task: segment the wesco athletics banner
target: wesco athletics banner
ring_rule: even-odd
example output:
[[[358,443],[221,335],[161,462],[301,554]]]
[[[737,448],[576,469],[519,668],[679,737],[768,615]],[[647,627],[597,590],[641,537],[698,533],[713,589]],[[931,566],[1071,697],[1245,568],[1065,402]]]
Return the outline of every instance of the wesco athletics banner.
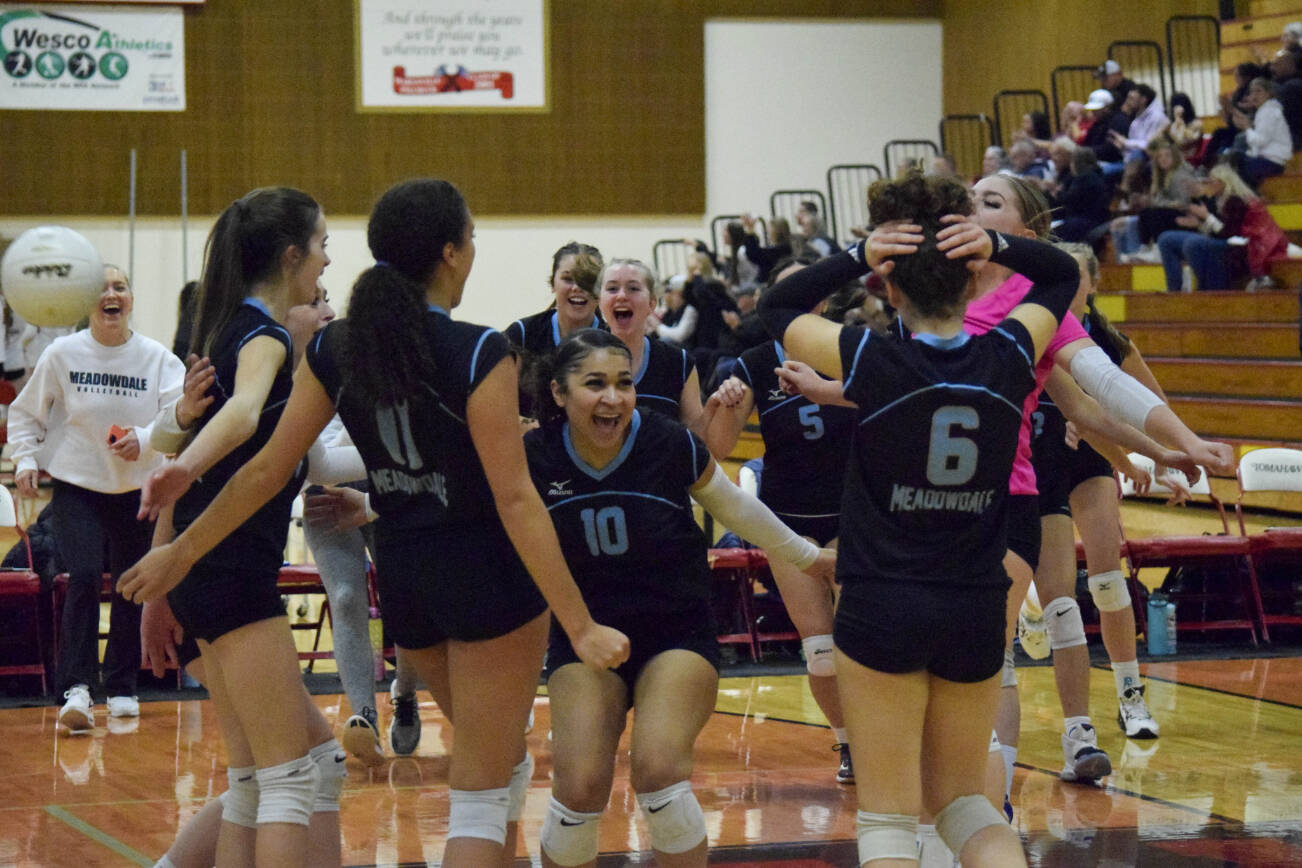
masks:
[[[94,6],[0,4],[0,51],[3,55],[3,70],[0,74],[0,109],[144,111],[185,111],[184,17],[179,8],[158,9]]]

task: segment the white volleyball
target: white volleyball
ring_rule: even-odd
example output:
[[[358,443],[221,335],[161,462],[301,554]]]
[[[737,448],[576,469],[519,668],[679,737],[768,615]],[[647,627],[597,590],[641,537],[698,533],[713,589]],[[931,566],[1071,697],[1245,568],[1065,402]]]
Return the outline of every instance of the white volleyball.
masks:
[[[7,249],[0,264],[0,291],[12,309],[27,322],[39,326],[73,326],[90,313],[100,296],[104,285],[104,265],[98,250],[82,234],[64,226],[39,226],[22,233]]]

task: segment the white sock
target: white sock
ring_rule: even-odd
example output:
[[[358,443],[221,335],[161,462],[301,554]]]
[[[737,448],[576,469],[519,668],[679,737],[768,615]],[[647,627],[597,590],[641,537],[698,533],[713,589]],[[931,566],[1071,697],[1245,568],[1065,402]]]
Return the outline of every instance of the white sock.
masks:
[[[1000,750],[1003,757],[1005,770],[1005,797],[1010,798],[1016,760],[1018,755],[1018,747],[1014,745],[1000,744]]]
[[[848,744],[848,737],[846,729],[843,727],[831,727],[837,744]]]
[[[1121,663],[1113,663],[1112,668],[1118,697],[1122,698],[1126,690],[1141,685],[1139,670],[1137,660]]]
[[[1075,727],[1083,725],[1092,725],[1090,717],[1088,716],[1079,716],[1069,717],[1064,719],[1064,732],[1070,734]]]

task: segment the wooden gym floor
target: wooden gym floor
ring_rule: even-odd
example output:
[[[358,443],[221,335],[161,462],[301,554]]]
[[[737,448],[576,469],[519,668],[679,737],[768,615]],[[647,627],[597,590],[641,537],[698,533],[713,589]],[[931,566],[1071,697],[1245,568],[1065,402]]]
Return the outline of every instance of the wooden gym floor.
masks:
[[[1278,648],[1231,659],[1175,659],[1143,664],[1153,710],[1163,729],[1158,741],[1126,741],[1115,724],[1116,703],[1110,671],[1098,665],[1091,672],[1092,706],[1102,745],[1113,759],[1114,773],[1102,787],[1061,784],[1060,716],[1050,667],[1021,669],[1022,746],[1013,791],[1015,821],[1033,866],[1277,866],[1302,864],[1302,657],[1281,657]],[[61,737],[56,726],[57,706],[0,709],[0,866],[151,866],[167,849],[179,825],[225,787],[225,760],[208,703],[187,700],[144,702],[138,724],[110,730],[102,706],[97,709],[97,727],[89,736]],[[715,713],[699,742],[693,784],[705,811],[715,865],[801,867],[854,865],[854,790],[834,783],[833,739],[798,674],[724,678]],[[418,754],[369,770],[353,761],[341,805],[345,866],[438,864],[446,832],[448,724],[432,701],[421,705],[424,731]],[[601,866],[647,864],[647,838],[628,782],[626,757],[619,763],[615,789],[601,829]],[[538,763],[524,818],[520,864],[537,864],[539,828],[549,789],[551,763],[548,701],[541,690],[529,743]],[[1127,503],[1124,523],[1132,536],[1209,531],[1218,522],[1212,512]],[[350,711],[340,695],[315,697],[328,719],[338,726]],[[1256,519],[1251,530],[1300,521],[1275,514]],[[1298,647],[1302,631],[1276,637]]]

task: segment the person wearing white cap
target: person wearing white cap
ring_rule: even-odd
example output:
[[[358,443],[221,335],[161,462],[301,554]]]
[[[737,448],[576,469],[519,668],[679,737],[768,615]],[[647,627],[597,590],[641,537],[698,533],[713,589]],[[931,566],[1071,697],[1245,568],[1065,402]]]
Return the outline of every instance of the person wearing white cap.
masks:
[[[1135,86],[1135,82],[1125,77],[1121,66],[1116,60],[1108,59],[1095,70],[1094,77],[1100,80],[1101,87],[1108,90],[1111,94],[1115,105],[1121,105],[1129,93]]]
[[[1084,107],[1088,118],[1092,118],[1092,122],[1081,144],[1095,151],[1100,164],[1113,164],[1119,167],[1123,166],[1121,152],[1111,138],[1108,132],[1115,132],[1124,137],[1129,132],[1131,117],[1117,109],[1110,91],[1100,88],[1092,92]],[[1112,172],[1104,165],[1104,174],[1119,174],[1119,170]]]

